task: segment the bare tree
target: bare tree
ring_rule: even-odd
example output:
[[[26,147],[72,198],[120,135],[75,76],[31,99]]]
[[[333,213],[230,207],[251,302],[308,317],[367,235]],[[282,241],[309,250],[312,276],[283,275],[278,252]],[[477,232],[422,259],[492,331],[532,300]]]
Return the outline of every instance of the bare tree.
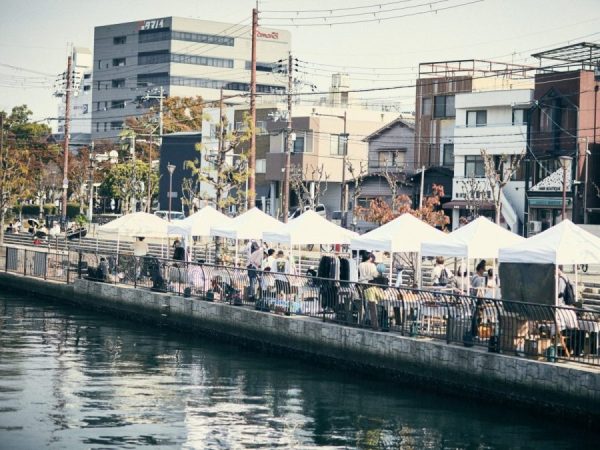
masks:
[[[466,178],[459,181],[460,185],[466,204],[466,208],[470,213],[473,219],[479,216],[479,210],[481,209],[484,200],[487,196],[485,181],[472,177],[470,178]]]
[[[352,203],[354,209],[357,202],[357,200],[360,196],[362,192],[362,185],[367,174],[367,168],[363,161],[360,161],[358,168],[354,166],[351,161],[347,161],[346,166],[349,173],[352,179],[353,188]]]
[[[312,165],[303,169],[301,166],[293,165],[290,172],[290,186],[295,193],[298,199],[299,206],[302,211],[306,205],[313,209],[319,204],[321,198],[327,190],[330,175],[324,170],[324,165],[316,166]],[[315,186],[311,190],[311,183]]]
[[[495,210],[495,220],[496,224],[500,224],[501,211],[502,203],[501,204],[502,189],[506,186],[518,169],[526,153],[524,149],[519,155],[509,155],[505,154],[497,155],[491,155],[485,149],[481,149],[481,153],[484,163],[485,175],[489,183]]]
[[[389,186],[391,192],[392,208],[392,213],[396,213],[400,205],[398,191],[400,186],[406,183],[406,175],[403,164],[400,168],[396,163],[399,159],[401,152],[397,151],[392,154],[391,160],[386,159],[385,161],[384,167],[380,168],[380,173],[385,179]]]
[[[214,201],[217,209],[223,212],[228,207],[234,205],[238,207],[245,204],[245,193],[243,187],[248,177],[247,162],[247,152],[240,151],[240,146],[250,138],[250,128],[249,117],[245,114],[244,121],[246,125],[240,132],[227,133],[227,120],[223,115],[217,128],[220,135],[220,147],[213,152],[208,153],[201,144],[196,144],[196,150],[200,155],[193,160],[185,162],[185,168],[191,170],[191,177],[184,179],[186,201],[192,204],[200,200],[200,189],[201,183],[206,183],[214,189],[214,196],[202,199]],[[230,195],[235,189],[236,195]]]

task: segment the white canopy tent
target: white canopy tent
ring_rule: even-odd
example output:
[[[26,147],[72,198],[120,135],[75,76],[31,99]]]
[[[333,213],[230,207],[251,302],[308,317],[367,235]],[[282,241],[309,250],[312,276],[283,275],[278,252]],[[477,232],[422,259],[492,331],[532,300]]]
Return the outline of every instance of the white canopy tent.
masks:
[[[393,220],[365,234],[352,239],[350,246],[352,250],[360,250],[381,251],[390,253],[390,259],[389,278],[391,283],[393,271],[393,253],[420,253],[421,249],[421,243],[425,241],[434,241],[442,239],[447,235],[439,230],[408,213],[406,213]],[[420,275],[420,257],[416,269]]]
[[[98,235],[114,236],[117,240],[117,253],[118,253],[120,241],[124,238],[133,238],[137,237],[152,238],[157,238],[164,239],[168,237],[168,222],[152,214],[141,212],[134,212],[120,217],[104,225],[100,226],[97,230]]]
[[[261,240],[263,232],[274,231],[280,229],[284,224],[264,212],[260,209],[255,207],[234,218],[226,225],[212,226],[210,232],[210,236],[222,237],[237,240]]]
[[[499,262],[503,262],[553,264],[557,265],[564,264],[600,264],[600,238],[597,237],[574,224],[567,219],[541,233],[531,237],[518,245],[508,246],[499,250]]]
[[[588,232],[574,224],[566,218],[558,224],[526,240],[523,243],[499,249],[499,263],[525,263],[536,264],[575,265],[575,285],[578,285],[578,277],[577,264],[600,264],[600,238]],[[558,271],[556,271],[555,278],[556,290],[558,290]],[[575,288],[575,295],[578,300],[578,290]]]
[[[422,243],[421,248],[422,256],[440,256],[464,258],[471,259],[475,258],[480,259],[497,259],[500,248],[518,244],[525,242],[524,238],[507,230],[484,217],[478,217],[477,219],[436,241],[426,241]]]
[[[262,232],[262,239],[267,242],[280,243],[285,244],[289,246],[315,244],[321,245],[336,244],[349,244],[353,238],[358,237],[358,234],[354,232],[341,227],[327,220],[312,210],[308,210],[295,219],[282,226],[276,230]]]
[[[211,206],[206,206],[184,220],[170,222],[168,226],[168,233],[171,235],[180,235],[190,237],[190,238],[194,236],[202,237],[211,236],[211,227],[217,227],[228,226],[232,220]]]
[[[255,207],[236,217],[224,226],[212,226],[210,232],[211,236],[228,238],[236,241],[235,252],[236,261],[238,254],[238,240],[261,240],[263,232],[279,230],[284,224],[264,212],[260,209]]]
[[[397,218],[369,232],[355,238],[351,240],[350,247],[354,250],[362,250],[385,251],[392,253],[406,252],[407,253],[420,253],[421,249],[421,243],[425,241],[434,241],[444,238],[446,234],[408,213],[405,213]]]
[[[467,290],[470,291],[470,280],[469,259],[498,259],[499,248],[522,244],[526,239],[496,224],[485,217],[478,217],[477,219],[445,236],[440,240],[423,242],[421,246],[421,256],[440,256],[467,259]]]

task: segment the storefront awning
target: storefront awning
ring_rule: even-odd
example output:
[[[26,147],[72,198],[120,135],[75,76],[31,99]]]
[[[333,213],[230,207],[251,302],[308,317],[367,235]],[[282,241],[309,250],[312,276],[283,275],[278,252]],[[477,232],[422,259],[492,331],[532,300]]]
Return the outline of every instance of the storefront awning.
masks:
[[[548,208],[562,208],[562,197],[529,197],[529,207]],[[569,207],[571,206],[571,199],[567,197],[566,202],[566,206]]]
[[[443,209],[468,209],[474,204],[463,200],[453,200],[442,205]],[[479,210],[494,210],[494,204],[491,202],[478,202],[477,206]]]

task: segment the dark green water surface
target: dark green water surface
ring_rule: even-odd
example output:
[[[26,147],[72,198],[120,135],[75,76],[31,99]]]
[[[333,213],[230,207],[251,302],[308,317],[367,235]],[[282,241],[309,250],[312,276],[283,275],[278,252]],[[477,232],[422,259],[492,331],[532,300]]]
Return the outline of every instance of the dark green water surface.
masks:
[[[562,449],[569,448],[599,448],[599,436],[575,427],[567,416],[563,423],[550,421],[535,413],[432,394],[393,382],[369,381],[351,372],[335,371],[285,357],[269,355],[200,337],[195,338],[151,326],[119,320],[107,315],[67,306],[47,300],[0,292],[0,449],[78,448],[183,448],[216,449],[266,448],[457,449],[518,448]]]

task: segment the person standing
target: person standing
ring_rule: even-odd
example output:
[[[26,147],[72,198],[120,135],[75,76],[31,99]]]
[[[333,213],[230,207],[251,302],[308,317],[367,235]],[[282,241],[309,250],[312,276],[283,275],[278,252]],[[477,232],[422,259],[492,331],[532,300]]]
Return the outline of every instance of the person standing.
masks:
[[[185,261],[185,250],[178,239],[174,242],[174,246],[173,255],[172,259],[178,261]]]
[[[438,286],[443,287],[449,284],[452,277],[452,275],[445,266],[445,260],[441,255],[436,258],[436,264],[432,271],[432,281],[434,286]]]
[[[375,263],[375,256],[371,253],[369,254],[363,255],[363,261],[359,264],[358,268],[359,276],[359,282],[364,283],[369,283],[378,276],[378,272]]]
[[[136,240],[133,245],[133,252],[134,256],[139,257],[145,257],[148,253],[148,245],[146,241],[145,243],[145,238],[140,236]]]
[[[257,270],[261,269],[263,258],[263,249],[256,242],[252,242],[250,250],[251,250],[250,255],[248,259],[248,263],[247,267],[248,271],[248,276],[250,283],[250,291],[248,294],[248,298],[252,300],[255,298],[257,276],[258,278]]]

